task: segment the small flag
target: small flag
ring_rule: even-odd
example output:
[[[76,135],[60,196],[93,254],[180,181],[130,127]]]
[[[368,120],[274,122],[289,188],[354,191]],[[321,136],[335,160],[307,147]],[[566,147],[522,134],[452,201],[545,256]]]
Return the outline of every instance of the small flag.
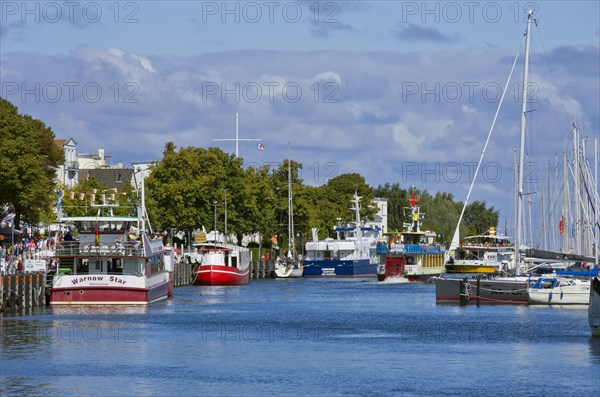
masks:
[[[264,150],[264,145],[262,143],[258,143],[257,146],[258,150]]]
[[[74,191],[70,191],[72,192],[69,192],[69,197],[70,199],[74,199],[75,192]]]
[[[58,193],[57,203],[57,207],[59,207],[60,208],[62,204],[63,192],[62,190],[58,190],[57,195]]]
[[[99,228],[97,224],[95,231],[95,245],[98,246],[100,245]]]
[[[564,233],[564,224],[565,218],[564,214],[563,214],[559,222],[559,231],[560,235],[563,235]]]
[[[85,196],[85,195],[84,193],[80,193],[79,198],[80,201],[83,201]]]

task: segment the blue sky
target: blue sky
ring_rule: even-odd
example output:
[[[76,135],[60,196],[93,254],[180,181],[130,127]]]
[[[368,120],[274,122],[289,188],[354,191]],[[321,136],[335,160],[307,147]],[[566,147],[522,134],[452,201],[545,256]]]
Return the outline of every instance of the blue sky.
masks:
[[[526,9],[533,8],[538,25],[533,31],[531,73],[535,101],[528,125],[528,155],[539,175],[545,175],[548,160],[568,149],[568,133],[574,119],[590,139],[587,152],[592,154],[593,138],[598,136],[600,116],[599,5],[595,1],[494,2],[310,1],[120,1],[43,2],[2,1],[0,5],[0,95],[17,105],[21,111],[43,119],[60,138],[74,137],[83,153],[103,147],[117,163],[160,159],[165,143],[172,140],[177,146],[218,146],[233,153],[234,143],[212,141],[234,135],[236,111],[240,114],[240,137],[261,138],[266,150],[258,151],[255,142],[240,143],[240,154],[247,163],[277,163],[287,157],[287,141],[291,141],[293,159],[304,164],[304,181],[315,186],[340,173],[359,172],[373,187],[386,182],[451,193],[463,201],[498,103],[499,90],[503,87],[522,42]],[[480,174],[472,199],[483,200],[501,211],[501,223],[513,224],[512,173],[513,152],[518,140],[522,62],[519,58],[485,161],[485,174]]]

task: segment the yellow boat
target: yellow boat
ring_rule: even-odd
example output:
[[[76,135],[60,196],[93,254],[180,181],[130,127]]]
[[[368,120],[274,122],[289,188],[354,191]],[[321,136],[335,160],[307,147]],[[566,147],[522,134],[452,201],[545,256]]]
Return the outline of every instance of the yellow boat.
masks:
[[[495,273],[507,269],[512,260],[514,249],[510,241],[509,237],[496,235],[495,227],[491,227],[485,234],[466,237],[454,254],[449,260],[446,265],[446,269],[448,273]]]

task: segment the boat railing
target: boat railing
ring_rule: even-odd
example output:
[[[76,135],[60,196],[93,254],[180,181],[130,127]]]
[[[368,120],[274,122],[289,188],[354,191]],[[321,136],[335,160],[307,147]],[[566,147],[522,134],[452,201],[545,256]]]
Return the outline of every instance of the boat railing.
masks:
[[[81,256],[91,256],[95,255],[100,256],[143,256],[144,252],[142,244],[136,241],[111,244],[82,244],[78,241],[63,241],[55,248],[55,255],[58,257]]]
[[[85,276],[129,276],[142,277],[145,275],[141,272],[110,272],[98,273],[86,271],[77,271],[77,273],[73,273],[73,268],[64,268],[50,274],[52,277],[57,279],[63,275]]]
[[[390,247],[390,252],[399,253],[429,254],[441,254],[445,252],[445,248],[444,245],[436,244],[392,244]]]
[[[513,248],[510,243],[487,243],[467,242],[463,242],[462,247],[463,249],[476,248],[502,248],[513,249]]]

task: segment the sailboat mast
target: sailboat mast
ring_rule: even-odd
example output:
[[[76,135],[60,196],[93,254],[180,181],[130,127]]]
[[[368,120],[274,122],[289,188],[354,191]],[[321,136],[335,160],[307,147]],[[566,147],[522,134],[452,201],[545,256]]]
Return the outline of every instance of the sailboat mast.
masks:
[[[515,241],[514,243],[516,251],[515,252],[515,268],[516,270],[517,256],[518,248],[516,248],[518,244],[516,239],[517,233],[517,226],[520,222],[517,211],[519,199],[518,191],[519,191],[518,177],[519,173],[519,165],[517,155],[517,150],[515,146],[513,149],[513,183],[515,203],[514,202],[515,208],[515,214],[514,212],[515,220]]]
[[[563,154],[563,217],[562,215],[563,223],[563,253],[568,252],[568,230],[570,229],[569,224],[569,218],[571,218],[567,216],[567,206],[568,200],[567,187],[568,189],[567,182],[567,156],[565,151]]]
[[[546,217],[544,205],[545,204],[544,197],[544,181],[542,178],[541,183],[541,198],[540,202],[541,210],[541,217],[542,221],[541,228],[541,243],[542,249],[546,250],[548,249],[546,245],[546,232],[545,215]]]
[[[594,143],[594,165],[595,189],[598,189],[599,186],[598,181],[598,165],[599,161],[598,152],[598,140],[599,139],[595,138]],[[600,209],[600,203],[598,199],[598,194],[596,194],[596,198],[594,206],[594,211],[596,223],[596,228],[600,229],[600,219],[599,215]],[[596,264],[599,264],[600,252],[598,245],[599,238],[598,237],[599,231],[596,232],[596,236],[594,240]]]
[[[574,208],[575,212],[574,216],[575,234],[573,237],[573,247],[575,253],[579,252],[579,244],[580,234],[579,236],[580,216],[579,203],[578,199],[580,191],[579,182],[580,177],[579,172],[579,143],[577,131],[575,125],[573,125],[572,134],[573,139],[574,161],[574,184],[573,188],[574,194]]]
[[[236,113],[236,127],[235,146],[235,157],[238,158],[239,156],[239,116],[237,112]]]
[[[288,247],[291,255],[295,255],[294,238],[293,212],[292,197],[292,190],[291,167],[291,144],[292,143],[288,142]]]
[[[531,21],[533,16],[533,12],[531,9],[528,14],[526,36],[526,41],[524,62],[523,81],[522,109],[521,114],[520,142],[519,155],[519,173],[518,180],[517,203],[517,219],[515,239],[515,271],[518,276],[520,273],[520,247],[522,238],[521,233],[521,226],[523,198],[524,158],[526,115],[527,110],[528,80],[530,37]]]

